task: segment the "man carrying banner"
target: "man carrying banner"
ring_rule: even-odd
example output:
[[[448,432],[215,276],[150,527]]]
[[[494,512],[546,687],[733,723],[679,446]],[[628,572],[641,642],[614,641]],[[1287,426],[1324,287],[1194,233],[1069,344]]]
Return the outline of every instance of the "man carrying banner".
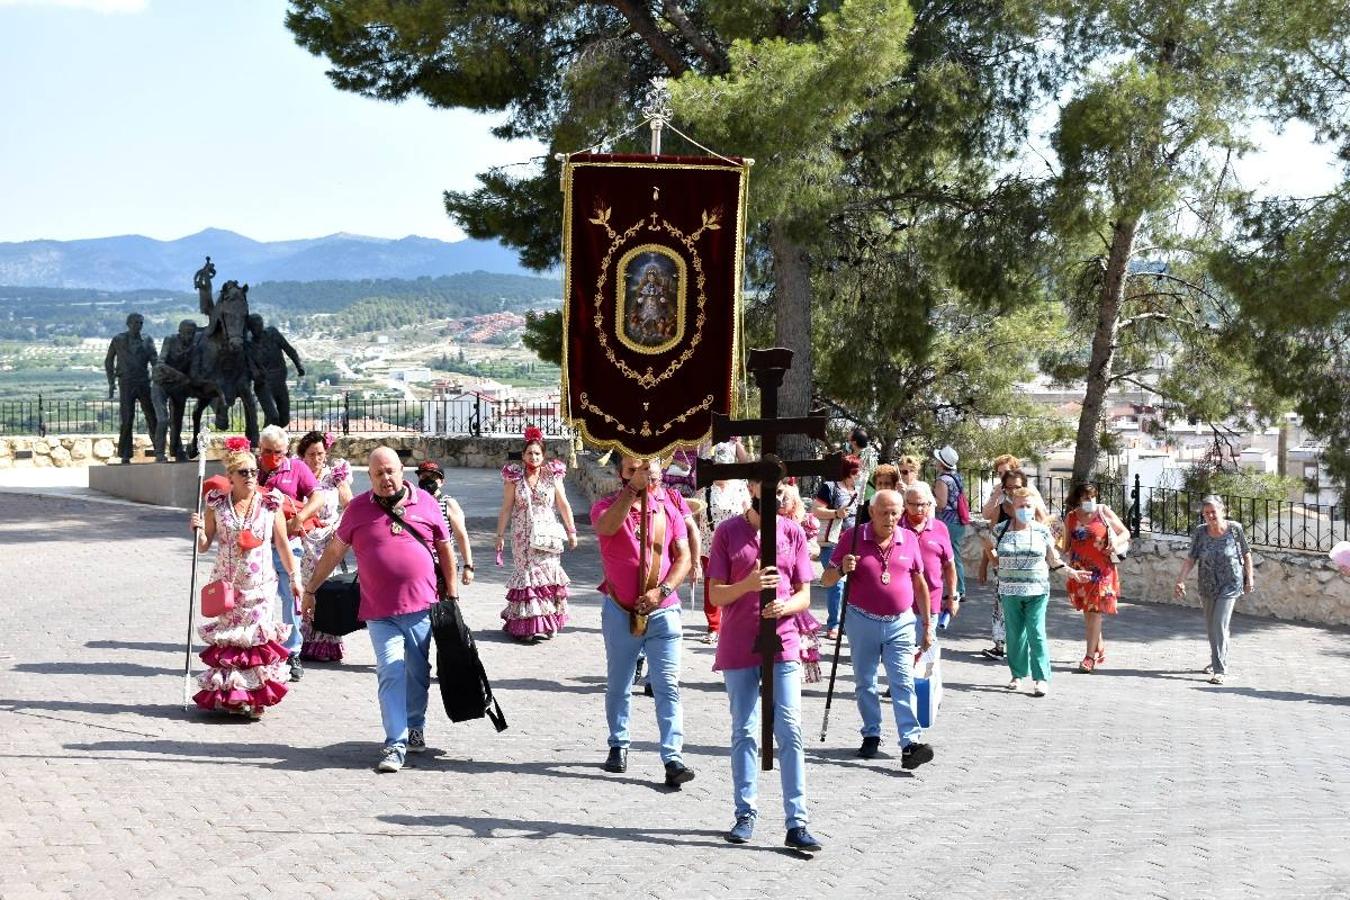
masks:
[[[871,520],[841,533],[835,554],[822,575],[822,584],[829,588],[847,574],[850,583],[845,625],[852,656],[857,704],[863,723],[859,756],[869,760],[877,755],[881,740],[881,708],[877,690],[877,664],[885,664],[902,753],[902,768],[912,769],[933,759],[932,747],[919,741],[921,733],[918,721],[913,669],[916,641],[916,614],[920,629],[917,645],[925,651],[934,643],[929,594],[917,536],[898,527],[903,501],[896,491],[882,490],[872,499]]]
[[[808,831],[800,700],[802,675],[796,615],[809,607],[813,569],[803,528],[785,516],[777,516],[776,566],[760,565],[761,514],[774,515],[774,510],[763,510],[759,482],[749,483],[752,505],[744,514],[727,519],[718,527],[711,544],[707,574],[711,603],[723,611],[714,669],[723,673],[731,709],[732,727],[731,759],[735,800],[735,823],[725,837],[731,843],[748,843],[756,824],[757,760],[759,752],[761,655],[754,649],[762,618],[774,620],[783,649],[775,657],[773,703],[774,733],[778,746],[788,847],[808,854],[823,849]],[[759,593],[763,589],[776,590],[776,599],[761,609]],[[777,507],[785,503],[786,483],[780,483]]]
[[[630,686],[639,654],[645,651],[653,689],[667,786],[677,787],[695,778],[682,759],[683,730],[678,681],[682,638],[680,607],[676,590],[691,569],[687,524],[666,490],[661,489],[659,461],[623,456],[620,461],[621,489],[593,505],[590,518],[598,536],[605,579],[600,588],[606,597],[602,612],[602,632],[606,649],[607,677],[605,703],[610,751],[603,768],[611,772],[626,772],[629,743]],[[647,521],[638,529],[645,508]],[[646,546],[639,547],[639,533]]]

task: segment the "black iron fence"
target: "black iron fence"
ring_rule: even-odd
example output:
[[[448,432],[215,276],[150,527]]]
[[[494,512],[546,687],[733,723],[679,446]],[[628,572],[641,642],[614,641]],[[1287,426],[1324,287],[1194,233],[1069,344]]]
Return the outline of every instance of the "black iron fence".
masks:
[[[571,433],[563,420],[556,403],[498,400],[472,395],[449,399],[411,400],[400,398],[370,398],[346,394],[292,400],[288,430],[295,434],[315,430],[346,434],[421,434],[447,436],[520,436],[527,426],[538,427],[548,437],[570,437]],[[34,399],[0,400],[0,437],[118,433],[121,407],[118,400],[52,399],[39,395]],[[244,413],[241,402],[231,407],[229,432],[243,433]],[[142,411],[136,408],[134,431],[145,435],[148,430]],[[210,409],[204,415],[215,428]],[[191,433],[191,425],[185,423],[185,432]]]
[[[1241,523],[1252,546],[1311,552],[1327,552],[1339,541],[1350,541],[1350,509],[1345,505],[1313,504],[1283,500],[1219,494],[1225,505],[1227,518]],[[1201,507],[1205,494],[1163,487],[1142,486],[1136,474],[1130,482],[1102,479],[1095,481],[1101,501],[1117,512],[1134,534],[1189,535],[1201,522]],[[1063,516],[1072,488],[1071,480],[1063,477],[1030,475],[1028,481],[1038,489],[1053,515]],[[989,495],[994,485],[992,477],[968,472],[964,477],[973,513],[979,515],[979,506]]]

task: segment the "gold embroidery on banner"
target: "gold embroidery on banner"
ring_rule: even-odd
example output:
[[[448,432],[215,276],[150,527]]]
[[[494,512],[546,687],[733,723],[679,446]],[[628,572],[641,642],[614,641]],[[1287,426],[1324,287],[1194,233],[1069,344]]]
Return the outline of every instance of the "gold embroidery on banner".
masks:
[[[590,402],[588,392],[582,392],[579,397],[582,408],[601,417],[619,432],[646,437],[658,436],[668,431],[677,423],[683,423],[697,412],[709,410],[715,401],[715,397],[709,394],[699,403],[686,410],[655,429],[652,428],[648,420],[643,421],[641,427],[636,429],[626,426],[618,419]]]

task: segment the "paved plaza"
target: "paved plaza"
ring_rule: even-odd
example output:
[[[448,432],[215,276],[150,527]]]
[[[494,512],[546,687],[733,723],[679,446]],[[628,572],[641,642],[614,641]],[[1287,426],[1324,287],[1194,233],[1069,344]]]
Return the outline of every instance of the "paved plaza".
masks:
[[[1350,632],[1237,615],[1232,679],[1210,687],[1197,672],[1209,659],[1199,611],[1132,601],[1107,626],[1108,664],[1095,675],[1077,674],[1082,624],[1061,597],[1052,603],[1054,679],[1047,699],[1006,693],[1007,668],[979,657],[988,626],[989,595],[979,592],[943,639],[947,693],[937,726],[926,733],[938,757],[912,774],[901,769],[889,713],[881,758],[857,760],[858,720],[845,665],[828,741],[819,741],[824,685],[810,686],[805,698],[811,826],[826,850],[809,861],[784,851],[778,772],[762,776],[758,833],[747,847],[723,843],[732,818],[726,698],[696,613],[687,612],[683,686],[687,761],[698,778],[678,792],[662,788],[651,699],[635,696],[635,742],[627,775],[605,774],[604,663],[599,627],[598,558],[590,529],[564,563],[573,580],[573,623],[559,639],[533,647],[509,643],[499,629],[505,571],[492,566],[491,540],[501,491],[496,472],[455,470],[449,475],[471,518],[479,580],[463,600],[511,727],[500,735],[485,721],[451,726],[433,699],[426,754],[395,776],[372,772],[381,737],[370,645],[364,633],[350,636],[343,665],[312,665],[288,698],[256,724],[183,710],[190,548],[184,513],[63,495],[0,494],[0,896],[165,897],[826,897],[1350,897]],[[587,511],[573,490],[579,521]]]

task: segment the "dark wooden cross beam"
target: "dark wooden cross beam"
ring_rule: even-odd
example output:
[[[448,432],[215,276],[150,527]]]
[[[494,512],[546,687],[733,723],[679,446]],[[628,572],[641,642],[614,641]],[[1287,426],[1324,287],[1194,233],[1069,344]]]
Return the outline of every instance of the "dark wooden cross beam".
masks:
[[[804,417],[778,418],[778,391],[794,354],[787,348],[753,349],[748,354],[747,369],[753,376],[761,394],[761,415],[759,419],[736,420],[715,413],[713,417],[713,441],[721,442],[735,435],[754,435],[762,438],[762,455],[759,460],[743,463],[701,465],[697,467],[697,486],[704,487],[717,480],[742,479],[757,481],[761,486],[760,560],[762,566],[777,566],[777,489],[782,475],[798,476],[815,475],[837,479],[842,477],[844,455],[837,453],[820,460],[796,460],[783,463],[776,456],[778,436],[800,434],[825,440],[828,417],[822,413]],[[783,649],[775,620],[761,618],[760,629],[754,648],[761,658],[761,765],[766,772],[773,769],[774,721],[774,668],[776,655]],[[776,599],[775,589],[763,589],[760,594],[760,610]]]

